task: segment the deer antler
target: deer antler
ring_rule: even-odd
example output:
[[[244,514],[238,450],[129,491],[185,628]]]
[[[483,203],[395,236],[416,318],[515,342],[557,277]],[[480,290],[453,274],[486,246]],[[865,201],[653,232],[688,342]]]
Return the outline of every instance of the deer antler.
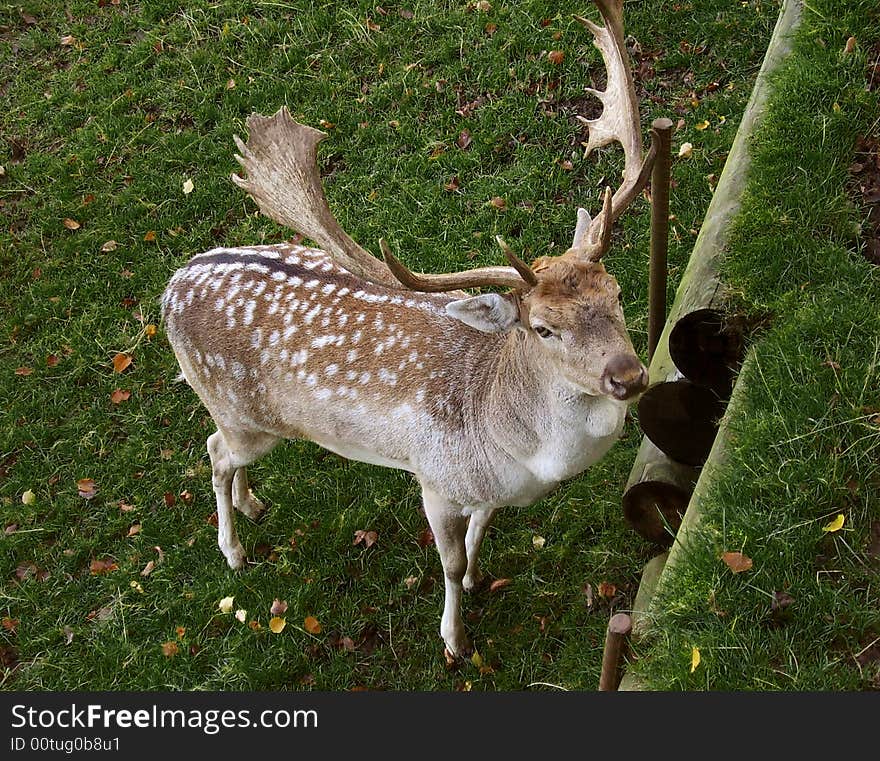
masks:
[[[356,243],[341,227],[330,210],[321,182],[317,164],[317,145],[327,134],[294,121],[285,106],[269,118],[254,113],[245,121],[250,135],[246,144],[234,135],[235,142],[240,154],[235,158],[247,171],[248,179],[232,174],[232,181],[251,195],[266,216],[299,232],[318,243],[345,269],[369,281],[394,286],[398,283],[386,265]]]
[[[640,119],[624,36],[622,0],[593,0],[605,22],[605,26],[599,26],[585,17],[574,17],[591,31],[596,46],[601,52],[607,72],[606,90],[602,92],[589,87],[587,91],[602,101],[603,111],[599,117],[590,120],[578,117],[589,126],[589,137],[585,157],[595,149],[616,140],[623,146],[625,158],[623,181],[608,204],[607,197],[602,212],[596,219],[588,221],[586,233],[576,234],[573,246],[566,254],[583,260],[596,261],[607,252],[612,225],[648,182],[656,150],[653,144],[643,161]]]

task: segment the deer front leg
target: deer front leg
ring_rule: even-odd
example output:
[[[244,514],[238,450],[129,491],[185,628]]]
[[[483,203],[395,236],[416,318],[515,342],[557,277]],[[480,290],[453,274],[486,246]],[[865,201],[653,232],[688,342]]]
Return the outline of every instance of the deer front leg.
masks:
[[[484,510],[477,510],[472,513],[469,520],[465,541],[467,561],[467,568],[462,582],[464,590],[469,592],[479,585],[482,579],[482,575],[480,571],[478,558],[481,545],[486,532],[491,522],[495,509],[486,509]]]
[[[467,556],[465,546],[465,536],[467,529],[467,518],[463,515],[460,508],[423,485],[422,489],[423,501],[427,518],[435,539],[444,572],[445,582],[445,598],[440,630],[441,636],[449,652],[454,656],[463,656],[471,651],[471,645],[465,631],[460,611],[462,586],[462,582],[467,566]]]
[[[244,566],[245,553],[236,532],[232,501],[232,486],[236,469],[231,452],[225,441],[222,433],[218,430],[207,439],[207,447],[212,465],[212,482],[217,504],[218,530],[218,545],[231,569],[238,569]]]

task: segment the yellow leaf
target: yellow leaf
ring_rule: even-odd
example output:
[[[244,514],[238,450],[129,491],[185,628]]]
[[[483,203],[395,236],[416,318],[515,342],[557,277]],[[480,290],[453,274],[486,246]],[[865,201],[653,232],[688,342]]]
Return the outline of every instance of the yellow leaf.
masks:
[[[471,662],[478,668],[482,667],[483,663],[483,660],[479,652],[475,650],[471,658]]]
[[[532,541],[533,545],[536,549],[540,549],[544,547],[546,541],[545,538],[539,535],[534,535]]]
[[[699,665],[701,661],[700,651],[698,647],[694,646],[692,648],[691,661],[691,665],[690,672],[693,673]]]
[[[25,505],[33,505],[36,499],[35,494],[32,490],[29,489],[21,495],[21,502]]]
[[[285,618],[276,616],[271,618],[269,624],[269,628],[271,632],[277,634],[281,632],[285,628],[286,624]]]
[[[307,616],[304,621],[304,627],[306,631],[312,634],[317,635],[322,631],[322,627],[316,618],[312,616]]]
[[[152,337],[156,335],[157,331],[157,326],[151,323],[144,326],[144,332],[147,337]]]
[[[710,122],[706,120],[703,121],[695,125],[695,128],[700,131],[706,130],[710,125]]]
[[[188,178],[184,181],[182,190],[184,194],[188,194],[192,192],[194,188],[194,184],[192,180]]]
[[[223,597],[219,602],[218,605],[219,610],[223,613],[230,613],[232,610],[234,598],[233,596]]]
[[[112,360],[114,372],[121,373],[131,365],[132,361],[131,355],[124,353],[117,353]]]
[[[843,527],[845,520],[844,514],[839,514],[833,521],[822,528],[823,532],[834,532],[838,531]]]

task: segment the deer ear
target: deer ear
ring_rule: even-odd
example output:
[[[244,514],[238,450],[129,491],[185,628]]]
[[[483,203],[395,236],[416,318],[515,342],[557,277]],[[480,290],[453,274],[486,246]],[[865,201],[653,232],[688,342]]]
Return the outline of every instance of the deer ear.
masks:
[[[492,333],[505,332],[519,325],[519,311],[512,297],[494,293],[487,293],[451,302],[446,305],[447,314],[469,326],[483,332]]]

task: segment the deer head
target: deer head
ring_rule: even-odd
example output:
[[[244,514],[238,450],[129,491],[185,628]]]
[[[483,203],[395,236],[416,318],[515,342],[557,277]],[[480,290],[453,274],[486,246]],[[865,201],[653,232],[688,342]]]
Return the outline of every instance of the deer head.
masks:
[[[316,160],[317,144],[326,134],[294,121],[285,107],[270,118],[254,115],[248,119],[249,137],[247,145],[235,136],[239,162],[247,171],[247,180],[232,174],[233,181],[247,191],[267,216],[298,231],[319,243],[344,269],[364,279],[393,288],[427,292],[453,292],[463,297],[449,302],[445,310],[452,317],[477,330],[492,333],[519,331],[535,356],[578,392],[627,400],[647,388],[647,371],[634,351],[626,329],[617,281],[607,272],[600,259],[609,251],[613,224],[646,185],[654,158],[654,148],[643,158],[638,108],[624,41],[621,0],[594,0],[606,24],[602,27],[585,18],[575,17],[592,32],[607,69],[606,91],[588,90],[604,104],[600,117],[584,121],[590,129],[586,153],[616,140],[622,145],[625,157],[622,183],[615,193],[606,188],[601,213],[594,219],[580,207],[572,246],[561,255],[541,257],[529,267],[499,238],[509,266],[489,266],[456,273],[432,274],[413,273],[395,256],[384,240],[379,240],[384,262],[366,251],[342,230],[329,208],[321,183]],[[512,289],[507,293],[493,292],[467,297],[459,289],[497,287]]]

